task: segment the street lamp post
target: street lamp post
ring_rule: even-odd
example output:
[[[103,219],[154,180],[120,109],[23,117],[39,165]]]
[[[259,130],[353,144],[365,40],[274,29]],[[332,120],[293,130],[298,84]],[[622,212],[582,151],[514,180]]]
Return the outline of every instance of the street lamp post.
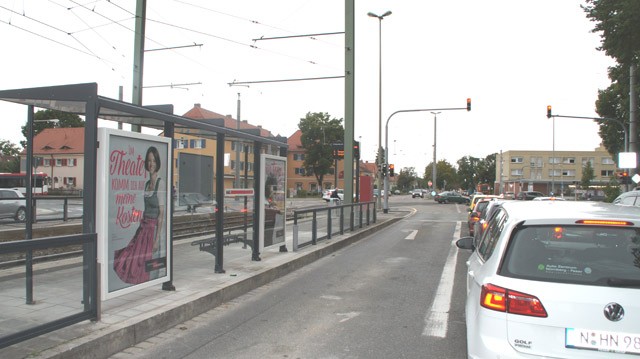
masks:
[[[430,113],[434,115],[434,132],[433,153],[433,159],[432,174],[432,178],[433,188],[435,191],[436,185],[437,174],[436,163],[436,139],[437,119],[437,115],[441,113],[440,111],[436,112],[432,112]]]
[[[393,116],[399,113],[419,112],[436,111],[464,110],[470,111],[471,107],[471,100],[467,98],[467,107],[455,108],[439,108],[421,109],[417,109],[399,110],[392,113],[388,118],[386,122],[385,129],[385,160],[387,164],[389,159],[388,156],[388,126],[389,122]],[[385,191],[384,198],[384,203],[383,212],[388,214],[388,200],[389,192],[388,194],[389,171],[387,171],[384,180],[384,187]]]
[[[370,17],[378,18],[379,22],[379,103],[378,144],[377,163],[378,172],[376,176],[376,185],[379,194],[377,199],[378,207],[379,209],[382,203],[380,186],[381,182],[382,172],[382,166],[384,165],[381,152],[382,146],[382,75],[382,44],[381,25],[383,18],[392,14],[392,12],[387,10],[384,14],[380,15],[374,14],[372,11],[367,14]]]

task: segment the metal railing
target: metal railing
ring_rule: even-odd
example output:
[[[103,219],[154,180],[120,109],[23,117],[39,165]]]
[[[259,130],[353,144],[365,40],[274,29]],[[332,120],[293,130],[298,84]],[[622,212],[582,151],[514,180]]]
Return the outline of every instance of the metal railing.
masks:
[[[97,249],[97,233],[14,241],[0,243],[0,253],[24,253],[28,260],[34,253],[67,246],[80,245],[83,249],[83,262],[58,268],[64,271],[52,271],[48,268],[39,268],[27,263],[22,271],[4,271],[0,277],[0,299],[2,300],[0,316],[4,322],[11,322],[16,330],[0,336],[0,349],[5,347],[85,320],[98,319],[97,264],[95,260]],[[63,281],[73,281],[77,292],[61,291]],[[34,277],[41,277],[36,288],[34,285]],[[25,291],[20,294],[20,288]]]
[[[293,211],[293,250],[309,245],[316,245],[318,241],[325,239],[331,239],[334,234],[344,234],[345,231],[353,231],[357,228],[362,228],[376,222],[376,203],[373,201],[358,203],[333,205],[330,201],[330,205],[326,207],[317,207]],[[344,223],[349,223],[346,227]]]

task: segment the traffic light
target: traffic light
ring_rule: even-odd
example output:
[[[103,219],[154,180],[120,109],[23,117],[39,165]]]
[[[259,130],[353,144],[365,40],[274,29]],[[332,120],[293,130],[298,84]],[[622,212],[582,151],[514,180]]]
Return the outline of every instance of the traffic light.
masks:
[[[467,98],[467,111],[471,111],[471,98]]]
[[[623,171],[621,175],[621,183],[624,184],[630,184],[631,182],[628,172],[624,171]]]
[[[389,164],[389,175],[390,177],[394,177],[395,175],[394,168],[394,164]]]
[[[387,167],[386,164],[382,164],[381,168],[382,172],[382,175],[385,176],[386,176],[387,171]]]
[[[553,106],[549,105],[547,107],[547,118],[551,118],[552,116],[552,107]]]
[[[360,159],[359,141],[354,141],[353,150],[353,155],[355,159]]]

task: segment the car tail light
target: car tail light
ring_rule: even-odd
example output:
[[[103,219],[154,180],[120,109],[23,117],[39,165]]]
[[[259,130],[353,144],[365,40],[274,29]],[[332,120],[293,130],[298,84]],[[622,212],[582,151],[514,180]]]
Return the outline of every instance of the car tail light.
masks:
[[[537,297],[527,294],[507,289],[490,284],[482,285],[481,300],[481,305],[486,308],[492,310],[527,316],[544,317],[548,316],[544,307]]]

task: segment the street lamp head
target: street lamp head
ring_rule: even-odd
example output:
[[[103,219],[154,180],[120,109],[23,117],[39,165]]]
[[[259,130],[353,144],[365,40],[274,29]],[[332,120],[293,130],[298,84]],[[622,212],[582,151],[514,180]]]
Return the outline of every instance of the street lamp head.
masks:
[[[393,13],[390,11],[388,11],[381,15],[378,15],[372,12],[368,12],[367,14],[368,16],[378,18],[380,20],[381,20],[385,17],[390,15]]]

